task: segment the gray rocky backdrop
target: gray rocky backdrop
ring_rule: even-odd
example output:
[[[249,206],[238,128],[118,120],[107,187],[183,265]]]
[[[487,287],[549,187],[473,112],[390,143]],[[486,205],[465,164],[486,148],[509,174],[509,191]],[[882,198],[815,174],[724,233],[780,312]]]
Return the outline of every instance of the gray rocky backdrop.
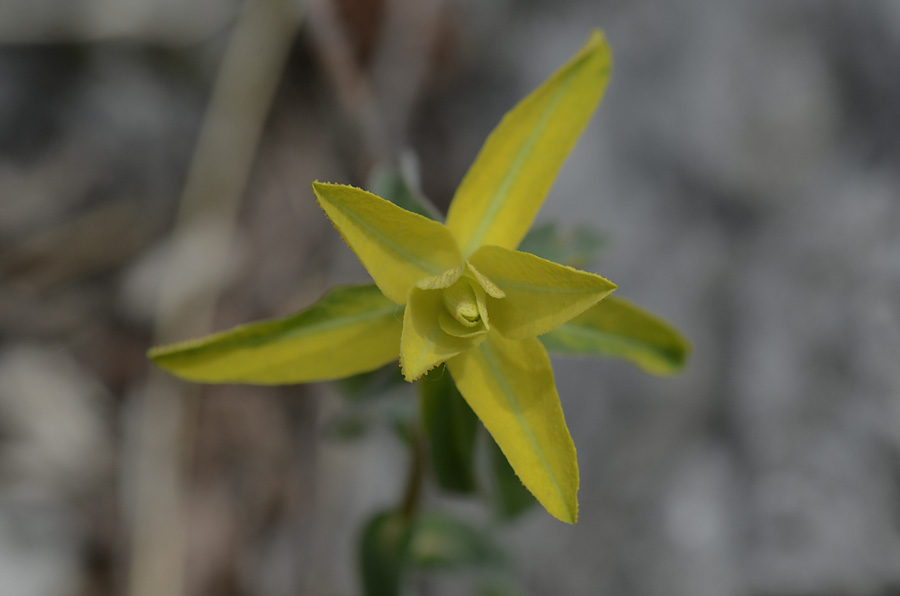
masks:
[[[885,596],[900,593],[900,4],[895,0],[495,0],[311,0],[298,8],[302,18],[283,70],[227,250],[196,269],[192,283],[221,283],[214,328],[291,312],[310,303],[332,284],[365,279],[365,274],[314,202],[309,183],[316,178],[364,185],[374,164],[399,163],[419,174],[422,191],[443,209],[486,135],[503,113],[578,49],[593,27],[605,29],[616,64],[606,100],[561,173],[539,218],[598,228],[609,244],[592,269],[618,283],[620,293],[663,315],[687,334],[695,348],[686,373],[657,379],[619,361],[555,360],[557,382],[582,466],[581,521],[570,528],[537,510],[497,532],[514,556],[516,590],[523,595],[702,596]],[[178,204],[220,59],[242,6],[237,2],[5,0],[0,8],[0,592],[10,596],[97,596],[127,593],[132,551],[136,442],[162,268]],[[358,526],[372,511],[395,503],[405,475],[405,450],[387,430],[374,429],[355,441],[338,441],[329,430],[344,406],[333,385],[283,388],[214,387],[191,399],[184,459],[186,595],[359,595],[354,556]],[[453,577],[421,577],[408,586],[414,594],[468,594]],[[485,513],[469,504],[449,502],[478,521]],[[345,84],[348,64],[365,88]]]

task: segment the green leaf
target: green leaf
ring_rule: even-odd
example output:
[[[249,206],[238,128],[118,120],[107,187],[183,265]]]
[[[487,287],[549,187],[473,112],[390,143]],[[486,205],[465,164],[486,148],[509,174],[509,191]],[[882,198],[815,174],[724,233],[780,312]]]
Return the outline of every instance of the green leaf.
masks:
[[[342,394],[349,400],[358,401],[380,395],[406,385],[398,365],[394,362],[371,371],[361,373],[336,380],[335,382]]]
[[[432,277],[440,278],[445,272],[459,268],[464,263],[452,235],[443,224],[403,209],[373,194],[351,186],[313,182],[313,189],[321,206],[347,243],[351,247],[383,293],[397,304],[406,304],[408,292],[419,282]]]
[[[396,596],[400,595],[404,570],[408,563],[408,553],[413,531],[413,524],[407,517],[398,512],[390,511],[374,515],[364,527],[360,542],[360,564],[365,596]]]
[[[664,375],[676,373],[684,367],[691,348],[686,339],[674,328],[665,321],[621,298],[607,297],[585,313],[539,338],[550,351],[565,354],[602,355],[626,359],[652,374]]]
[[[441,216],[436,208],[420,194],[412,189],[403,176],[394,170],[384,167],[375,170],[368,185],[373,193],[385,199],[406,210],[423,216],[436,221],[441,221]]]
[[[420,515],[415,525],[415,530],[409,549],[411,561],[418,567],[428,569],[460,570],[471,569],[493,569],[505,567],[508,562],[503,552],[483,529],[466,523],[460,519],[444,514],[431,512]]]
[[[533,338],[516,341],[507,340],[495,332],[489,332],[487,340],[478,346],[451,359],[447,365],[461,393],[492,436],[523,483],[551,515],[567,523],[575,523],[577,516],[577,493],[579,480],[575,449],[564,419],[548,355],[538,340]]]
[[[418,440],[417,435],[416,426],[418,419],[418,413],[416,401],[412,395],[408,395],[404,396],[398,395],[398,399],[390,401],[386,413],[386,420],[389,427],[397,438],[406,446],[411,447],[414,442]],[[408,399],[399,399],[403,397]]]
[[[615,289],[616,285],[598,275],[581,271],[542,259],[534,255],[495,246],[483,246],[471,258],[471,263],[506,295],[502,298],[487,297],[487,308],[491,324],[509,339],[521,339],[542,334],[581,314]]]
[[[358,412],[352,411],[347,411],[338,414],[326,422],[325,427],[325,435],[335,440],[343,442],[353,442],[358,440],[365,436],[369,430],[369,420]]]
[[[503,453],[492,438],[488,446],[492,478],[494,505],[498,514],[503,520],[513,520],[534,506],[537,502],[533,495],[526,489],[513,470]]]
[[[477,594],[479,596],[514,596],[518,593],[509,585],[510,581],[502,581],[494,580],[485,582],[479,588]]]
[[[595,31],[579,53],[509,112],[491,134],[457,190],[449,210],[446,223],[458,241],[464,256],[471,255],[481,245],[494,245],[514,249],[525,235],[566,158],[589,121],[605,90],[611,69],[611,53],[601,32]]]
[[[533,254],[542,258],[565,265],[577,268],[584,268],[593,263],[598,255],[608,244],[606,237],[586,226],[577,226],[565,232],[561,231],[555,223],[550,222],[531,229],[518,247],[519,251]]]
[[[476,417],[457,389],[450,374],[444,365],[434,369],[419,381],[419,387],[423,421],[429,444],[432,466],[438,485],[446,491],[465,494],[475,492],[474,450],[477,427]]]
[[[383,296],[374,285],[336,287],[311,307],[289,317],[248,324],[202,338],[151,349],[147,354],[156,365],[184,379],[212,383],[282,384],[329,380],[375,369],[398,357],[401,328],[402,309]]]

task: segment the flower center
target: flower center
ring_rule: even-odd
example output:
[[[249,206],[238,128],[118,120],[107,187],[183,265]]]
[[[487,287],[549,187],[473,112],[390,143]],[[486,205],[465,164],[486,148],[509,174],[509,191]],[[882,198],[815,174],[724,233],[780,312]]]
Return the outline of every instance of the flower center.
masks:
[[[459,280],[461,281],[443,290],[442,295],[443,302],[447,310],[453,317],[457,321],[465,327],[473,327],[477,325],[482,317],[479,309],[475,292],[470,283],[466,280]]]

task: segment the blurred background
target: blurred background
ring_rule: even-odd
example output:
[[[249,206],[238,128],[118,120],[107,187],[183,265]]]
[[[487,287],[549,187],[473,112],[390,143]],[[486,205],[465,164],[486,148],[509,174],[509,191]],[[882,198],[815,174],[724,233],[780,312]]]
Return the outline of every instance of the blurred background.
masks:
[[[688,370],[675,378],[651,378],[625,362],[555,359],[557,383],[581,465],[580,522],[566,527],[537,508],[496,533],[512,554],[516,593],[699,596],[900,595],[900,3],[895,1],[617,0],[217,0],[4,0],[0,13],[0,595],[360,595],[355,552],[360,524],[375,510],[396,504],[404,480],[407,452],[388,430],[337,433],[345,402],[333,384],[274,388],[185,386],[151,370],[143,353],[151,345],[303,308],[334,284],[365,280],[366,274],[316,205],[309,184],[315,179],[369,185],[377,168],[397,168],[442,210],[498,118],[580,48],[592,27],[605,29],[616,66],[606,99],[564,168],[538,220],[591,225],[607,238],[606,250],[590,268],[618,283],[620,293],[669,319],[695,346]],[[447,577],[415,579],[410,594],[467,594],[467,585]],[[477,521],[485,516],[476,504],[448,502]]]

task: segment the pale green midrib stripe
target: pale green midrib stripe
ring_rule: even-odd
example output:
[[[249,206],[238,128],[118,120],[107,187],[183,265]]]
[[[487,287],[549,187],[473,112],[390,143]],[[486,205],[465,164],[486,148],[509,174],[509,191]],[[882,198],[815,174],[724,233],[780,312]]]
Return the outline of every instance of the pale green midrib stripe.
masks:
[[[389,314],[392,315],[398,310],[398,305],[391,305],[391,306],[346,317],[323,322],[311,325],[309,327],[293,330],[284,336],[289,338],[298,337],[312,333],[331,330],[338,327],[351,325],[367,321],[385,316]]]
[[[287,340],[292,339],[296,339],[304,336],[321,332],[329,331],[341,326],[349,326],[383,317],[396,311],[396,306],[382,309],[379,311],[372,311],[343,319],[327,321],[304,328],[296,329],[284,335],[283,339]],[[268,366],[262,367],[266,370],[271,371],[279,369],[282,364],[294,360],[295,356],[287,357],[278,358],[276,363],[271,360],[267,362]]]
[[[373,227],[364,219],[352,212],[346,209],[342,209],[339,203],[331,201],[336,208],[340,209],[345,216],[374,236],[380,241],[382,245],[389,248],[396,254],[420,268],[434,275],[442,274],[445,270],[439,266],[424,260],[420,257],[409,252],[392,241],[392,239],[384,234],[379,230]]]
[[[529,157],[552,116],[556,107],[560,102],[571,85],[572,80],[579,69],[573,68],[566,76],[538,123],[516,156],[501,183],[491,198],[475,232],[469,239],[463,254],[469,255],[481,245],[488,229],[493,223],[502,207],[506,195],[521,171],[525,160]]]
[[[584,339],[595,340],[599,339],[612,344],[624,345],[643,353],[651,353],[660,356],[670,363],[680,361],[678,354],[679,348],[675,346],[663,347],[649,340],[642,340],[592,328],[569,324],[564,324],[542,336],[551,339],[556,336],[569,334]],[[558,343],[565,343],[557,339]]]
[[[209,344],[202,344],[180,348],[176,345],[173,349],[175,353],[158,355],[158,359],[172,359],[196,357],[202,357],[213,352],[238,348],[255,347],[262,343],[273,343],[297,338],[369,321],[394,314],[398,307],[392,306],[344,317],[333,319],[270,334],[238,338],[232,337],[223,337],[212,340]],[[248,327],[242,330],[235,330],[236,334],[253,328]]]
[[[568,505],[560,487],[556,477],[544,456],[543,452],[525,420],[514,393],[507,382],[492,352],[489,342],[484,342],[481,346],[483,353],[488,364],[495,373],[495,377],[507,399],[520,425],[538,457],[562,503],[568,510]],[[570,514],[574,513],[569,511]]]

